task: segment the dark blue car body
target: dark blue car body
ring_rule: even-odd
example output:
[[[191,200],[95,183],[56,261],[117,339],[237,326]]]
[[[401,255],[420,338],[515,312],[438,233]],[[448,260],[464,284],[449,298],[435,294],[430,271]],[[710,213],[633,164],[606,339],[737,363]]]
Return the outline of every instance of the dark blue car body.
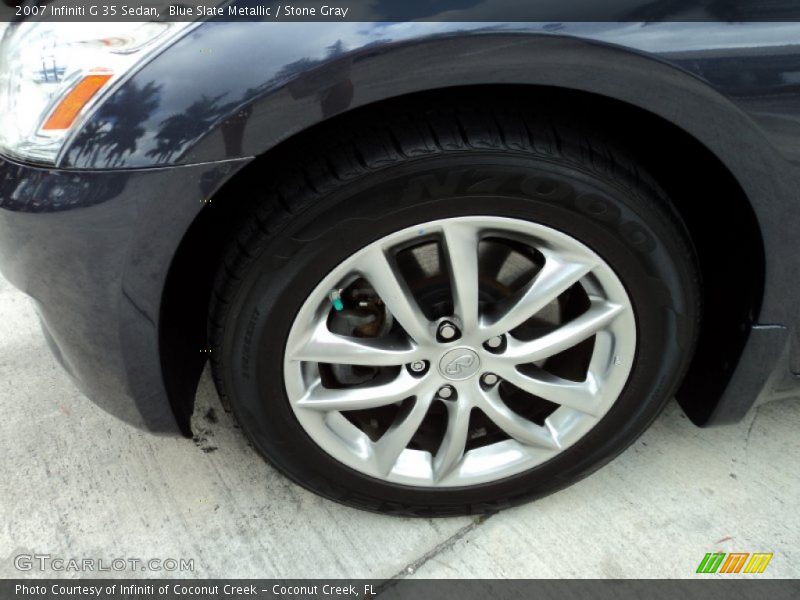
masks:
[[[314,23],[206,22],[195,27],[129,77],[73,136],[55,167],[35,166],[0,157],[0,265],[5,276],[35,300],[52,350],[87,395],[104,409],[136,426],[163,433],[188,432],[194,394],[205,361],[207,306],[237,198],[248,191],[236,188],[237,172],[267,163],[287,142],[343,114],[428,93],[464,95],[479,87],[488,94],[515,94],[587,113],[649,163],[687,221],[703,264],[706,310],[697,353],[678,397],[689,416],[700,425],[738,421],[756,402],[800,395],[800,199],[800,22],[620,22],[609,3],[606,22],[360,22]],[[625,2],[628,15],[647,8],[652,2]]]

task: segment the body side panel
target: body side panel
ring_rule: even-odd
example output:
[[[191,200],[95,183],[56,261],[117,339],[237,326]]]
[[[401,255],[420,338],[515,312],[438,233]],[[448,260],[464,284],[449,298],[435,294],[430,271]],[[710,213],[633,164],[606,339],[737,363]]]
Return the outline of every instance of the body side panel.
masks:
[[[791,73],[800,72],[797,26],[767,40],[765,30],[748,30],[753,24],[719,31],[720,25],[664,23],[645,31],[636,24],[517,24],[499,29],[485,24],[253,23],[207,23],[145,66],[99,109],[69,147],[60,170],[36,169],[6,163],[0,192],[0,239],[3,255],[17,251],[20,259],[4,259],[11,280],[38,300],[49,323],[59,326],[50,333],[67,365],[94,399],[133,424],[159,431],[175,431],[159,357],[159,311],[170,262],[182,238],[208,198],[243,165],[293,135],[344,111],[407,93],[450,86],[505,83],[563,87],[611,97],[645,109],[678,125],[705,145],[731,170],[753,204],[766,245],[766,291],[758,323],[786,328],[787,336],[745,356],[789,356],[773,347],[797,335],[800,307],[800,265],[793,248],[800,221],[797,203],[800,125]],[[725,76],[715,67],[735,42],[744,64],[754,56],[782,53],[778,72],[766,60]],[[739,377],[758,370],[757,380],[767,380],[775,368],[748,360],[740,366]],[[125,132],[120,114],[153,105],[152,112],[139,114],[138,126]],[[749,85],[745,80],[754,72],[768,78]],[[791,380],[786,357],[778,367]],[[79,199],[74,204],[60,205],[61,198]],[[708,199],[719,202],[724,226],[724,199]]]

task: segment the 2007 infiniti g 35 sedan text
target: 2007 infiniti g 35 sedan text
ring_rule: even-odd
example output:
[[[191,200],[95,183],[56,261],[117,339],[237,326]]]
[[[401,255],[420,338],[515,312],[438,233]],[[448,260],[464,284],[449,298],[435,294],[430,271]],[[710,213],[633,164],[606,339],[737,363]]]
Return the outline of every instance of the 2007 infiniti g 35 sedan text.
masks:
[[[0,48],[0,265],[5,276],[34,299],[53,353],[91,400],[130,424],[161,434],[189,434],[194,395],[201,372],[209,359],[219,395],[257,450],[292,480],[327,497],[361,508],[411,515],[443,515],[497,510],[555,491],[598,469],[633,442],[674,395],[696,425],[736,422],[758,401],[800,395],[800,200],[800,23],[618,22],[610,2],[607,23],[515,23],[390,22],[12,23]]]

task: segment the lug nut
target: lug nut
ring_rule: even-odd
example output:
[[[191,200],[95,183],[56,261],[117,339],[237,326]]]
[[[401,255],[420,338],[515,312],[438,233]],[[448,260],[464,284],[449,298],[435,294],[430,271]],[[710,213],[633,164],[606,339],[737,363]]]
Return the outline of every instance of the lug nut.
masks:
[[[455,392],[452,386],[446,385],[441,387],[438,391],[437,395],[441,398],[446,400],[450,399],[454,396]]]
[[[448,321],[444,321],[439,325],[438,332],[439,337],[444,340],[451,340],[455,338],[458,334],[458,330],[456,326],[452,323]]]
[[[413,362],[409,364],[409,370],[414,373],[420,373],[424,372],[427,368],[426,362],[422,360],[418,360]]]
[[[491,338],[484,343],[484,347],[491,351],[496,351],[500,350],[503,346],[504,342],[504,336],[496,336]]]
[[[498,376],[492,373],[487,373],[482,376],[481,381],[485,386],[492,386],[496,384],[499,380]]]
[[[491,348],[497,348],[501,346],[503,341],[501,336],[497,336],[495,337],[491,338],[485,343]]]

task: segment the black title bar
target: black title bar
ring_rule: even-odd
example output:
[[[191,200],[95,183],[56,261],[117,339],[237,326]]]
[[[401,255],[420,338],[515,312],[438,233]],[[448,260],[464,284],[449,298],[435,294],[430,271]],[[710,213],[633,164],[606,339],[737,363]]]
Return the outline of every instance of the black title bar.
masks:
[[[2,0],[0,7],[0,21],[39,19],[54,21],[190,21],[201,20],[244,21],[399,22],[414,20],[448,22],[563,22],[572,21],[595,22],[639,22],[692,21],[699,22],[800,21],[800,0],[605,0],[347,0],[276,2],[269,0]]]

